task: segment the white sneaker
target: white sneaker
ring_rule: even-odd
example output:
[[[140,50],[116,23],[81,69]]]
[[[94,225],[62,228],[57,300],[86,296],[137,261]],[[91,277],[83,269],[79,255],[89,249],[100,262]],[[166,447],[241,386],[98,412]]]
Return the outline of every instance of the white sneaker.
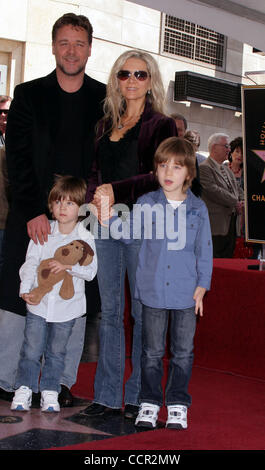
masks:
[[[32,400],[32,391],[29,387],[25,386],[20,386],[16,391],[12,401],[11,408],[11,410],[23,411],[27,411],[30,409]]]
[[[137,426],[152,428],[155,428],[157,423],[158,413],[160,408],[158,405],[147,403],[142,403],[140,406],[140,411],[139,409],[138,415],[136,419],[135,424]]]
[[[168,414],[166,425],[167,428],[178,429],[186,429],[187,427],[187,407],[182,405],[169,405],[171,406],[167,406]]]
[[[45,390],[41,392],[41,411],[46,412],[59,412],[60,410],[60,406],[58,400],[58,392],[54,391]]]

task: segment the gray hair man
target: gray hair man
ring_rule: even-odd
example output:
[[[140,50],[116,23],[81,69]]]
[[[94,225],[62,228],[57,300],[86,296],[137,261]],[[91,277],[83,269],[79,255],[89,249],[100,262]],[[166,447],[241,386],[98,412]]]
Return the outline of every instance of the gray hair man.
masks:
[[[209,137],[208,144],[209,156],[200,166],[200,180],[202,187],[202,197],[208,208],[212,234],[213,246],[213,255],[217,258],[231,258],[233,255],[236,237],[236,218],[238,202],[238,192],[236,180],[232,172],[223,162],[227,160],[230,148],[228,135],[221,133],[215,133]]]

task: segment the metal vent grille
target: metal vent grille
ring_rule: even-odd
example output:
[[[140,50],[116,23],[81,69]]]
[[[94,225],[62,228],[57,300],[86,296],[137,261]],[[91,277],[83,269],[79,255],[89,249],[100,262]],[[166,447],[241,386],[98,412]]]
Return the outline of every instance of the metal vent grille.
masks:
[[[162,53],[165,53],[177,56],[185,57],[194,60],[212,65],[220,68],[224,67],[225,36],[214,31],[190,22],[168,15],[164,14],[164,26],[162,46]]]
[[[240,111],[241,109],[241,84],[236,83],[214,78],[187,71],[183,72],[175,72],[175,80],[174,101],[196,101],[202,103]]]

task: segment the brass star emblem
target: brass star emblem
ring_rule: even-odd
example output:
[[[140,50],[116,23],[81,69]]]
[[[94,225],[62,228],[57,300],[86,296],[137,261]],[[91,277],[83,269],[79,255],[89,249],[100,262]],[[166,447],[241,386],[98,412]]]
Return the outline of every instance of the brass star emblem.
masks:
[[[265,150],[252,150],[253,152],[254,153],[265,162]],[[264,169],[261,181],[262,184],[265,180],[265,169]]]

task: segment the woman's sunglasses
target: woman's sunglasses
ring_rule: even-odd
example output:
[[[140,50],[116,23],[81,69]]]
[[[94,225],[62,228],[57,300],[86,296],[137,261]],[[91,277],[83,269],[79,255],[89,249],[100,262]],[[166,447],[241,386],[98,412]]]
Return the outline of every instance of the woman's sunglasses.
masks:
[[[141,81],[145,81],[148,77],[149,76],[148,72],[139,70],[140,71],[129,72],[131,71],[125,70],[120,70],[117,74],[117,78],[122,81],[124,81],[128,79],[133,75],[137,80]]]

